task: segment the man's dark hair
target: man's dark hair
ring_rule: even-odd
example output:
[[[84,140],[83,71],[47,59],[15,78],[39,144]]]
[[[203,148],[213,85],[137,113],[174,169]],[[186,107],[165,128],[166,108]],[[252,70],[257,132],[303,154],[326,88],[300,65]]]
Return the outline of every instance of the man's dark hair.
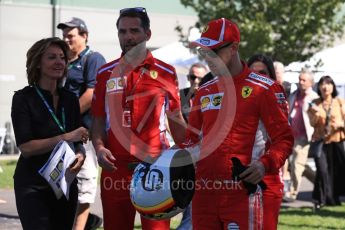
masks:
[[[118,29],[120,19],[124,17],[128,17],[139,18],[141,21],[141,25],[145,31],[146,31],[150,29],[150,20],[144,8],[127,8],[127,9],[122,10],[121,9],[119,18],[117,20],[116,25]],[[143,9],[142,11],[141,9]]]

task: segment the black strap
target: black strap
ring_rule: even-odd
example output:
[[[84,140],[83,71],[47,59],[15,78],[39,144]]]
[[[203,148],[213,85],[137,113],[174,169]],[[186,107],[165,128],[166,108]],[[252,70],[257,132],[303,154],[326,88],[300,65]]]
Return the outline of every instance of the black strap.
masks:
[[[329,134],[330,128],[330,122],[329,122],[331,115],[331,111],[332,109],[333,97],[329,106],[328,110],[327,111],[323,104],[322,105],[323,108],[326,112],[325,130],[326,135]]]

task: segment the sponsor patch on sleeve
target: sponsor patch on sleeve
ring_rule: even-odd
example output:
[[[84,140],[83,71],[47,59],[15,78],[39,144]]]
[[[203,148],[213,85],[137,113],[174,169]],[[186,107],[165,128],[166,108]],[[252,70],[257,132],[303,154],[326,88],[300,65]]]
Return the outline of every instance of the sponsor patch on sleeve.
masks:
[[[279,99],[286,99],[285,96],[285,94],[281,92],[279,93],[275,93],[276,98]]]
[[[221,108],[222,102],[223,97],[224,93],[218,93],[216,94],[211,94],[203,96],[200,99],[201,107],[201,111],[203,112],[209,110],[218,110]]]
[[[119,77],[115,78],[112,78],[108,80],[106,86],[107,92],[122,92],[126,81],[126,77]]]
[[[284,113],[288,113],[288,103],[285,99],[285,98],[283,99],[277,99],[277,102],[279,107]]]
[[[273,80],[261,75],[259,75],[255,73],[251,72],[253,73],[251,73],[247,76],[252,79],[254,79],[258,81],[266,84],[270,86],[271,86],[275,83],[274,82]]]

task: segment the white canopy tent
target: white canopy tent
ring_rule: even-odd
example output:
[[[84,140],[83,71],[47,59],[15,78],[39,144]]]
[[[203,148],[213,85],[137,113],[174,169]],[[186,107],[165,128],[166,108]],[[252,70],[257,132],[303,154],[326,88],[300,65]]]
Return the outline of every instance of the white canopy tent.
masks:
[[[180,88],[184,88],[189,86],[189,83],[186,76],[188,73],[189,69],[191,65],[197,62],[200,62],[197,55],[193,53],[180,42],[175,42],[168,45],[162,47],[156,50],[152,51],[154,57],[159,59],[175,67],[179,82],[179,86]]]
[[[345,44],[341,44],[332,48],[328,48],[319,52],[315,54],[308,60],[304,62],[294,62],[289,64],[285,69],[286,75],[285,80],[290,82],[297,83],[298,81],[298,75],[302,68],[308,67],[311,71],[315,72],[315,81],[318,81],[322,76],[327,75],[331,76],[335,82],[335,83],[340,85],[345,83],[345,63],[344,59],[345,49]],[[318,62],[322,62],[321,63],[320,67],[314,67]]]
[[[315,73],[314,78],[315,82],[318,82],[321,77],[327,75],[331,76],[337,86],[337,89],[339,93],[339,96],[345,98],[345,63],[344,58],[345,48],[345,44],[341,44],[334,47],[323,50],[313,55],[309,60],[302,62],[294,62],[285,67],[285,80],[294,83],[298,83],[298,79],[299,73],[302,68],[308,68]],[[318,67],[314,67],[319,63]]]

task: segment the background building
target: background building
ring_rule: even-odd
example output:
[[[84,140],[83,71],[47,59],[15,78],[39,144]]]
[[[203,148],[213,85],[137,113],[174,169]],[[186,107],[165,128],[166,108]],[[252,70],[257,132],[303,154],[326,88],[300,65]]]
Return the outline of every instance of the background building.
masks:
[[[98,51],[104,55],[107,61],[117,58],[120,54],[120,48],[117,37],[116,20],[119,15],[119,10],[123,8],[139,6],[145,7],[149,14],[151,21],[152,36],[147,46],[152,50],[180,40],[174,27],[180,25],[187,30],[189,28],[194,25],[197,20],[196,13],[191,9],[187,9],[181,5],[179,0],[171,0],[167,1],[155,0],[96,0],[98,1],[87,0],[0,0],[0,127],[4,127],[5,122],[10,120],[11,99],[14,91],[27,85],[25,66],[27,50],[34,42],[42,38],[53,36],[61,37],[61,31],[56,29],[56,25],[60,22],[68,21],[73,16],[84,19],[89,29],[89,44],[94,50]],[[174,55],[178,56],[178,53],[173,52],[168,55]]]

